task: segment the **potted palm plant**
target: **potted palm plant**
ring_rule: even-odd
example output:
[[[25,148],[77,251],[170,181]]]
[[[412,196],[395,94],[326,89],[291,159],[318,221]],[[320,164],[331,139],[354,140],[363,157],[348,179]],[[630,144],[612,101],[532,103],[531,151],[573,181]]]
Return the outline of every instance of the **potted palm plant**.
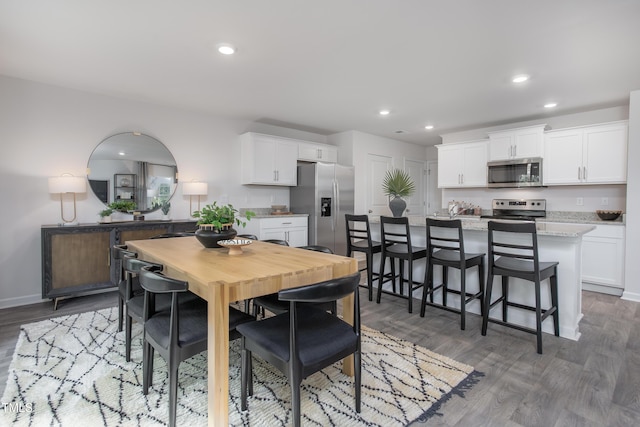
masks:
[[[399,169],[392,169],[387,172],[383,181],[382,186],[384,194],[390,198],[389,207],[394,217],[401,217],[406,207],[406,203],[403,197],[408,197],[415,192],[415,186],[412,179],[408,173]]]
[[[242,221],[237,217],[238,211],[231,204],[223,205],[218,205],[214,200],[213,204],[206,205],[201,209],[193,213],[193,217],[198,219],[199,228],[196,232],[196,238],[207,248],[216,248],[221,247],[216,243],[221,240],[233,239],[237,234],[236,230],[232,228],[234,224],[240,226],[245,226],[246,222]],[[246,211],[245,216],[248,221],[256,214],[251,211]]]

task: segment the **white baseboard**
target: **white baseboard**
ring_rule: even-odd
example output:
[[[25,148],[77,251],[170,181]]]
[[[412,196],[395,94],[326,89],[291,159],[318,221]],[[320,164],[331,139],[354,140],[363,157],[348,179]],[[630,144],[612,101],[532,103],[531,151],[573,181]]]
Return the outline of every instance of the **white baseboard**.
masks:
[[[635,293],[626,291],[622,293],[621,299],[630,301],[639,302],[640,302],[640,295],[639,293]]]
[[[15,307],[43,302],[44,301],[39,293],[33,295],[25,296],[14,298],[0,299],[0,309],[7,308]]]
[[[588,291],[596,292],[601,293],[617,296],[623,295],[623,289],[621,288],[603,285],[595,284],[584,282],[582,282],[582,289]]]

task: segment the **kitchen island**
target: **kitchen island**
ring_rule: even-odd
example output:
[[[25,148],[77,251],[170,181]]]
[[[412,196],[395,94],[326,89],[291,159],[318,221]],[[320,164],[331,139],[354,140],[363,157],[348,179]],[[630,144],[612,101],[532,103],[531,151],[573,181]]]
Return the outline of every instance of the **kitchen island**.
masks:
[[[540,261],[558,261],[558,280],[560,336],[577,341],[580,337],[579,324],[582,317],[581,304],[581,278],[582,236],[595,228],[593,225],[548,223],[538,222],[537,229]],[[465,247],[466,252],[487,253],[488,233],[488,220],[477,217],[460,218],[462,223]],[[533,305],[534,291],[532,284],[518,279],[510,278],[510,300],[523,304]],[[420,216],[409,216],[412,245],[426,246],[426,219]],[[511,308],[509,312],[509,321],[526,327],[535,328],[535,313]],[[424,280],[425,260],[414,261],[414,280]],[[372,239],[380,241],[379,216],[369,216],[372,227]],[[458,269],[449,269],[449,287],[459,289],[460,278]],[[469,270],[467,277],[467,290],[473,290],[478,288],[477,274]],[[542,284],[542,308],[550,306],[550,296],[547,283]],[[501,291],[500,278],[496,276],[493,291],[493,301],[499,297]],[[467,312],[480,314],[480,305],[478,301],[474,301],[467,306]],[[442,283],[441,268],[436,267],[434,271],[434,284]],[[552,321],[545,321],[542,331],[553,334]],[[459,298],[448,298],[449,305],[459,308]],[[491,310],[490,317],[502,316],[499,306]],[[423,290],[419,289],[413,294],[414,298],[421,298]],[[440,301],[440,290],[435,295],[434,303]],[[485,271],[488,264],[485,255]],[[438,217],[438,219],[448,219],[448,217]],[[438,310],[429,306],[428,309]]]

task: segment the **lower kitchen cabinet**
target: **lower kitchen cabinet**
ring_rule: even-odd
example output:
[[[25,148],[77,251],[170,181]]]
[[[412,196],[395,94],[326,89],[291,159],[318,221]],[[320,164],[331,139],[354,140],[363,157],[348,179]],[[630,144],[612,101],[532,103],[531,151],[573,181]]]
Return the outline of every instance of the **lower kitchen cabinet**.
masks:
[[[295,247],[306,246],[308,243],[308,216],[275,216],[277,217],[259,218],[253,218],[247,222],[243,230],[238,229],[239,234],[253,234],[257,236],[259,240],[275,239],[288,241],[289,246]]]
[[[621,295],[624,289],[625,225],[597,225],[596,229],[583,236],[582,255],[582,277],[583,289],[617,295]]]
[[[132,221],[103,224],[84,224],[76,226],[65,226],[47,225],[41,227],[42,263],[42,299],[54,299],[56,304],[59,298],[77,295],[83,293],[110,288],[117,279],[118,275],[117,267],[111,263],[111,247],[116,244],[122,244],[129,240],[137,240],[146,239],[159,234],[173,232],[196,231],[196,221],[188,220],[184,221]]]

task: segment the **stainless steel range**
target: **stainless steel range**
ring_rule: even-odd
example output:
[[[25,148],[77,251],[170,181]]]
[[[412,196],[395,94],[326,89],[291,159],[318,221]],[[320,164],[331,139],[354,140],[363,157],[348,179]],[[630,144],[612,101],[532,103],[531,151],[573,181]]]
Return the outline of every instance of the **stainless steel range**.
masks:
[[[546,217],[546,199],[494,199],[492,202],[493,215],[484,215],[483,218],[503,219],[522,220],[533,220]]]

